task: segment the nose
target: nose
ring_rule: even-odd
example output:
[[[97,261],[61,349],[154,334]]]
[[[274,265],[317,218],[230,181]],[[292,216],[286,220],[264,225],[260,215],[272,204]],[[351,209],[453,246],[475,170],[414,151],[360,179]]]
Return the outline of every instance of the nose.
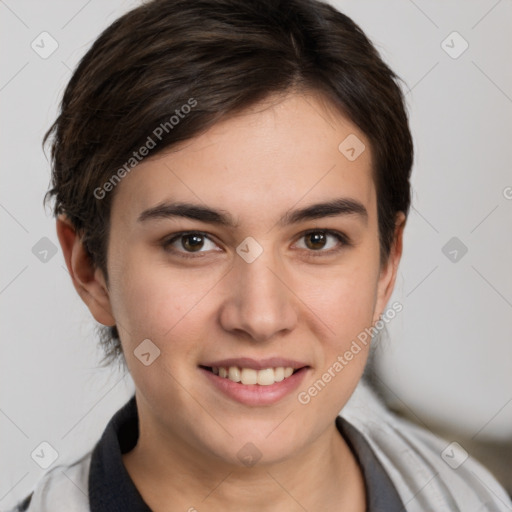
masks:
[[[228,289],[227,298],[222,305],[220,313],[220,323],[225,330],[238,335],[242,334],[246,337],[256,342],[262,342],[276,338],[290,332],[295,328],[298,318],[298,300],[286,279],[286,273],[282,265],[273,258],[270,251],[264,251],[256,260],[250,263],[237,256],[232,270],[229,274],[229,279],[226,285]]]

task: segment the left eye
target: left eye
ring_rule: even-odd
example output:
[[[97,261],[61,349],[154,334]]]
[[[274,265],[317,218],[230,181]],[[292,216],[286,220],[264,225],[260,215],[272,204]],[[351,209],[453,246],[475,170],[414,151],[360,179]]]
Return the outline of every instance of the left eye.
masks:
[[[341,234],[334,232],[317,230],[319,231],[311,231],[302,235],[300,240],[305,240],[304,246],[299,248],[307,249],[318,252],[328,252],[337,246],[346,244],[347,242]]]

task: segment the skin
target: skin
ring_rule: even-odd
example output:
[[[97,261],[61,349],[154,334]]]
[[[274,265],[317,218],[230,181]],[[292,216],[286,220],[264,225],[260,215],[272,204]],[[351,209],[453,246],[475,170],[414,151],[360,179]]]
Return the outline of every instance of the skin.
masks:
[[[358,334],[378,320],[391,296],[402,251],[403,213],[397,214],[394,244],[386,264],[380,267],[376,193],[372,175],[371,145],[358,128],[313,93],[294,93],[275,98],[219,123],[206,132],[164,154],[146,158],[116,187],[111,216],[111,233],[108,246],[109,287],[101,271],[91,264],[73,227],[63,216],[57,220],[57,232],[74,285],[98,323],[118,326],[127,363],[135,384],[141,434],[135,448],[123,456],[124,464],[146,502],[154,510],[244,511],[365,510],[364,482],[360,468],[334,422],[362,376],[368,354],[365,347],[306,406],[297,401],[297,392],[307,390],[349,347]],[[272,406],[248,407],[217,392],[197,366],[215,359],[244,356],[256,359],[279,356],[301,361],[310,366],[301,387]],[[186,218],[163,218],[138,222],[140,212],[168,200],[189,202],[229,212],[239,223],[234,228]],[[282,227],[277,222],[287,211],[342,197],[358,200],[367,209],[367,218],[354,214],[317,218]],[[180,232],[196,230],[209,235],[196,255],[183,237],[164,249],[163,241]],[[134,356],[134,349],[147,337],[160,348],[161,355],[147,367]],[[355,161],[349,161],[337,148],[349,134],[355,134],[367,147]],[[253,263],[247,263],[235,250],[247,236],[253,237],[264,251]],[[331,235],[317,246],[303,232],[311,229],[336,230],[349,237],[350,245],[344,245]],[[244,467],[236,454],[249,441],[263,454],[256,466]]]

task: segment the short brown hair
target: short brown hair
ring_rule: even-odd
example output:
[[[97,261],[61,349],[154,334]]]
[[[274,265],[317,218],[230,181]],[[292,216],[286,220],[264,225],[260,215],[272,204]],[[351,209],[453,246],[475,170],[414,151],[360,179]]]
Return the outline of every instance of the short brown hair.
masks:
[[[45,135],[43,146],[52,134],[52,185],[45,198],[55,197],[54,214],[65,214],[77,230],[94,264],[103,271],[108,285],[106,258],[113,191],[98,199],[96,190],[111,179],[116,169],[120,169],[147,140],[157,126],[167,126],[151,155],[198,135],[220,120],[243,110],[274,94],[297,90],[320,92],[337,109],[361,129],[371,143],[377,200],[381,262],[386,262],[393,241],[396,213],[402,211],[407,216],[410,204],[410,176],[413,158],[413,146],[403,97],[397,77],[383,61],[369,39],[351,19],[326,3],[314,0],[153,0],[123,15],[104,31],[81,60],[66,88],[57,119]],[[107,361],[123,354],[117,329],[104,327],[99,330]],[[174,127],[169,125],[170,115],[193,98],[197,103]]]

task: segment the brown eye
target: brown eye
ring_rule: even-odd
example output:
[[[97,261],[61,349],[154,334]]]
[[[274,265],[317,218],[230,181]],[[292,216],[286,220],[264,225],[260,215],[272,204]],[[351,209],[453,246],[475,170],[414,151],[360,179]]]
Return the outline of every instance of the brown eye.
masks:
[[[175,235],[169,239],[163,241],[162,245],[165,251],[181,256],[193,255],[195,253],[199,256],[203,256],[207,253],[219,247],[204,233],[200,232],[182,232]]]
[[[327,239],[325,232],[314,232],[312,233],[308,233],[305,237],[307,247],[313,250],[317,250],[321,249],[325,246]]]
[[[315,252],[319,255],[326,255],[340,250],[347,246],[351,246],[349,239],[343,234],[339,232],[330,230],[317,230],[304,233],[299,240],[299,248],[307,250],[310,254]]]
[[[199,250],[203,247],[204,243],[204,237],[199,234],[193,234],[189,235],[185,235],[181,237],[181,244],[184,249],[191,252],[195,252]]]

